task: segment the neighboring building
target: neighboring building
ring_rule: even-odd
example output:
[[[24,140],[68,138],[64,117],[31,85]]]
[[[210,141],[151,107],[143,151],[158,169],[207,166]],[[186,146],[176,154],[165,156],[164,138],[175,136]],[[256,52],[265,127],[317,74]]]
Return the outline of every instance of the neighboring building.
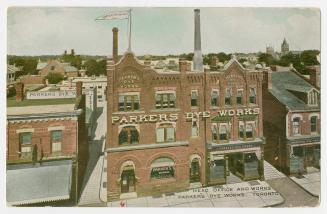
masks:
[[[275,51],[273,46],[269,45],[267,46],[266,47],[266,54],[270,54],[268,55],[274,56],[275,55]]]
[[[63,63],[57,60],[49,60],[46,64],[43,62],[39,62],[37,66],[37,71],[39,71],[39,74],[43,76],[46,76],[51,72],[61,73],[63,76],[70,77],[77,77],[79,76],[79,72],[77,68],[73,66],[70,65],[70,63]]]
[[[320,89],[321,85],[321,69],[320,65],[316,65],[314,66],[308,66],[307,68],[309,71],[309,75],[310,83],[319,89]]]
[[[265,79],[263,87],[264,136],[266,137],[265,154],[265,159],[280,170],[288,175],[299,174],[309,172],[314,168],[320,168],[320,98],[319,91],[296,73],[296,71],[267,71],[265,74]]]
[[[286,40],[285,37],[281,45],[281,54],[284,55],[289,53],[290,49],[289,50],[289,45]]]
[[[102,76],[96,77],[98,76],[95,76],[91,77],[84,77],[70,78],[69,82],[70,81],[72,81],[73,84],[79,81],[83,82],[83,90],[91,90],[96,89],[96,96],[97,106],[100,107],[104,105],[105,105],[106,99],[107,80],[107,78],[106,76]]]
[[[57,98],[49,99],[47,93],[42,96],[34,97],[24,93],[24,84],[20,82],[16,84],[16,97],[7,99],[7,163],[8,167],[7,180],[10,179],[7,183],[7,192],[8,204],[13,205],[24,205],[41,203],[46,204],[50,203],[55,203],[59,200],[69,200],[73,203],[76,203],[80,194],[83,177],[85,170],[88,157],[88,148],[85,123],[85,97],[82,93],[82,85],[77,86],[77,98]],[[49,171],[56,174],[57,177],[52,177]],[[22,187],[20,192],[14,187]],[[39,185],[35,182],[40,181]]]
[[[7,85],[14,84],[15,82],[16,76],[16,72],[22,71],[21,70],[21,68],[14,65],[8,65],[7,68]]]

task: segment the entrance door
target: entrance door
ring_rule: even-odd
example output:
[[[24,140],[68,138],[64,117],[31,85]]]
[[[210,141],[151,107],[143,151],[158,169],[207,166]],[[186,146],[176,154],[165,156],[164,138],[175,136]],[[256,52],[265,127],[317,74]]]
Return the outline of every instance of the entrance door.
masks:
[[[192,160],[190,170],[190,182],[199,182],[200,180],[200,167],[198,158],[196,158]]]
[[[135,175],[134,170],[125,170],[122,172],[121,179],[121,193],[135,192]]]
[[[312,146],[308,146],[310,147],[306,147],[305,152],[306,153],[305,156],[305,166],[307,167],[311,166],[315,166],[314,159],[314,147]]]

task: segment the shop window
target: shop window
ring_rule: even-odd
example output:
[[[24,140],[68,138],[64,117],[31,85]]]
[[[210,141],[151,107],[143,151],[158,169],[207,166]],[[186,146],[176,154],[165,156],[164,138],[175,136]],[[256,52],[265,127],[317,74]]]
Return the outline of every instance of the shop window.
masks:
[[[292,122],[293,132],[294,135],[296,135],[300,134],[300,119],[299,117],[295,117]]]
[[[120,133],[119,134],[119,145],[137,144],[139,141],[139,133],[137,129],[133,126],[126,126],[128,127],[123,127]]]
[[[51,131],[51,145],[52,143],[51,151],[54,152],[59,152],[61,151],[62,137],[62,131],[60,130],[54,130],[56,131]]]
[[[256,104],[256,89],[254,88],[250,88],[249,99],[249,103],[252,104]]]
[[[198,127],[199,123],[198,125],[198,120],[194,119],[192,121],[192,137],[200,136],[199,135],[199,125]]]
[[[139,95],[119,95],[119,103],[118,105],[119,111],[130,111],[139,110],[139,105],[140,107],[139,100]]]
[[[297,157],[304,157],[304,147],[300,146],[296,147],[293,147],[293,155]]]
[[[219,91],[215,90],[213,90],[211,94],[211,106],[218,106],[219,104]]]
[[[156,142],[158,143],[171,142],[175,142],[175,128],[171,125],[173,124],[162,124],[157,128],[156,133]]]
[[[225,105],[232,105],[232,101],[231,100],[232,96],[231,89],[229,88],[227,88],[225,92]]]
[[[150,174],[151,179],[160,179],[171,178],[175,177],[175,165],[174,161],[170,158],[166,157],[162,157],[153,161],[151,165],[151,176]]]
[[[310,119],[311,129],[311,133],[316,132],[317,132],[317,116],[312,116]]]
[[[176,98],[175,93],[157,93],[155,98],[156,100],[156,107],[157,109],[168,108],[175,108],[175,106]]]
[[[198,103],[198,92],[196,91],[192,91],[191,94],[191,106],[194,107],[192,106],[197,106],[198,105],[197,101]]]
[[[236,100],[237,98],[237,104],[239,105],[243,105],[243,90],[239,89],[237,91],[237,95]]]

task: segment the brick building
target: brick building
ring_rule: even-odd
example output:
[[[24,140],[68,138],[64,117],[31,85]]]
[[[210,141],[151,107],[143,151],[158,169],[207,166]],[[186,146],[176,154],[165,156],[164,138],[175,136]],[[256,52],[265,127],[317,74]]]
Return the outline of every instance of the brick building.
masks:
[[[202,61],[199,26],[199,10],[195,10],[195,55],[192,63],[182,59],[179,60],[179,70],[164,70],[155,68],[148,59],[142,64],[132,52],[126,52],[121,59],[117,61],[117,29],[113,29],[113,60],[108,58],[107,65],[107,138],[108,184],[107,188],[109,201],[121,198],[161,194],[165,192],[173,192],[180,191],[194,187],[221,184],[226,183],[230,175],[242,180],[263,179],[263,149],[262,100],[262,70],[246,69],[234,57],[220,69],[210,70],[203,66]]]
[[[31,170],[25,180],[33,180],[33,174],[48,177],[47,171],[42,168],[47,165],[56,166],[64,160],[66,160],[65,165],[70,164],[71,172],[70,176],[71,180],[65,180],[66,183],[58,184],[58,189],[49,188],[55,192],[48,192],[52,196],[48,198],[39,195],[34,192],[23,192],[26,198],[22,198],[17,189],[7,188],[7,195],[10,195],[10,204],[17,205],[70,199],[72,202],[76,203],[80,193],[82,181],[88,156],[87,132],[85,126],[85,95],[82,95],[82,86],[80,83],[76,90],[77,98],[49,99],[25,99],[24,84],[20,82],[16,84],[16,97],[7,99],[7,160],[8,170],[27,169]],[[61,195],[56,195],[60,189],[64,187],[70,189],[69,198],[61,198]],[[22,174],[26,175],[24,170],[18,171],[14,173],[8,171],[8,175]],[[10,187],[24,185],[17,181],[17,183],[10,184]],[[41,193],[41,192],[36,185],[35,189]],[[71,163],[66,161],[71,159]]]
[[[265,72],[263,91],[264,134],[266,138],[265,153],[265,159],[273,165],[288,175],[305,173],[315,168],[320,169],[320,95],[319,91],[300,76],[294,71],[269,71]]]
[[[70,63],[64,63],[57,60],[49,60],[47,63],[43,62],[39,62],[37,66],[37,70],[41,76],[46,76],[51,72],[59,73],[67,77],[75,77],[79,76],[79,72],[77,68],[73,66],[70,65]]]

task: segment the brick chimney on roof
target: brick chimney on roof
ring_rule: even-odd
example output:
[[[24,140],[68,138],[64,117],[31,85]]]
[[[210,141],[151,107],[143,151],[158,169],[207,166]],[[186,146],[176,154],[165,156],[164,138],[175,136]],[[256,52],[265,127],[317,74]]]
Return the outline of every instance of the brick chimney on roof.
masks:
[[[78,81],[77,83],[76,81],[76,97],[78,97],[82,96],[82,85],[83,85],[82,81]]]
[[[118,28],[114,27],[112,30],[113,34],[113,49],[112,56],[115,63],[119,62],[118,61]]]
[[[15,90],[16,88],[16,102],[20,102],[24,100],[24,84],[21,82],[17,82],[16,85]]]
[[[195,9],[194,12],[194,47],[193,66],[193,70],[198,71],[203,71],[203,60],[201,48],[201,36],[200,17],[200,9]]]

